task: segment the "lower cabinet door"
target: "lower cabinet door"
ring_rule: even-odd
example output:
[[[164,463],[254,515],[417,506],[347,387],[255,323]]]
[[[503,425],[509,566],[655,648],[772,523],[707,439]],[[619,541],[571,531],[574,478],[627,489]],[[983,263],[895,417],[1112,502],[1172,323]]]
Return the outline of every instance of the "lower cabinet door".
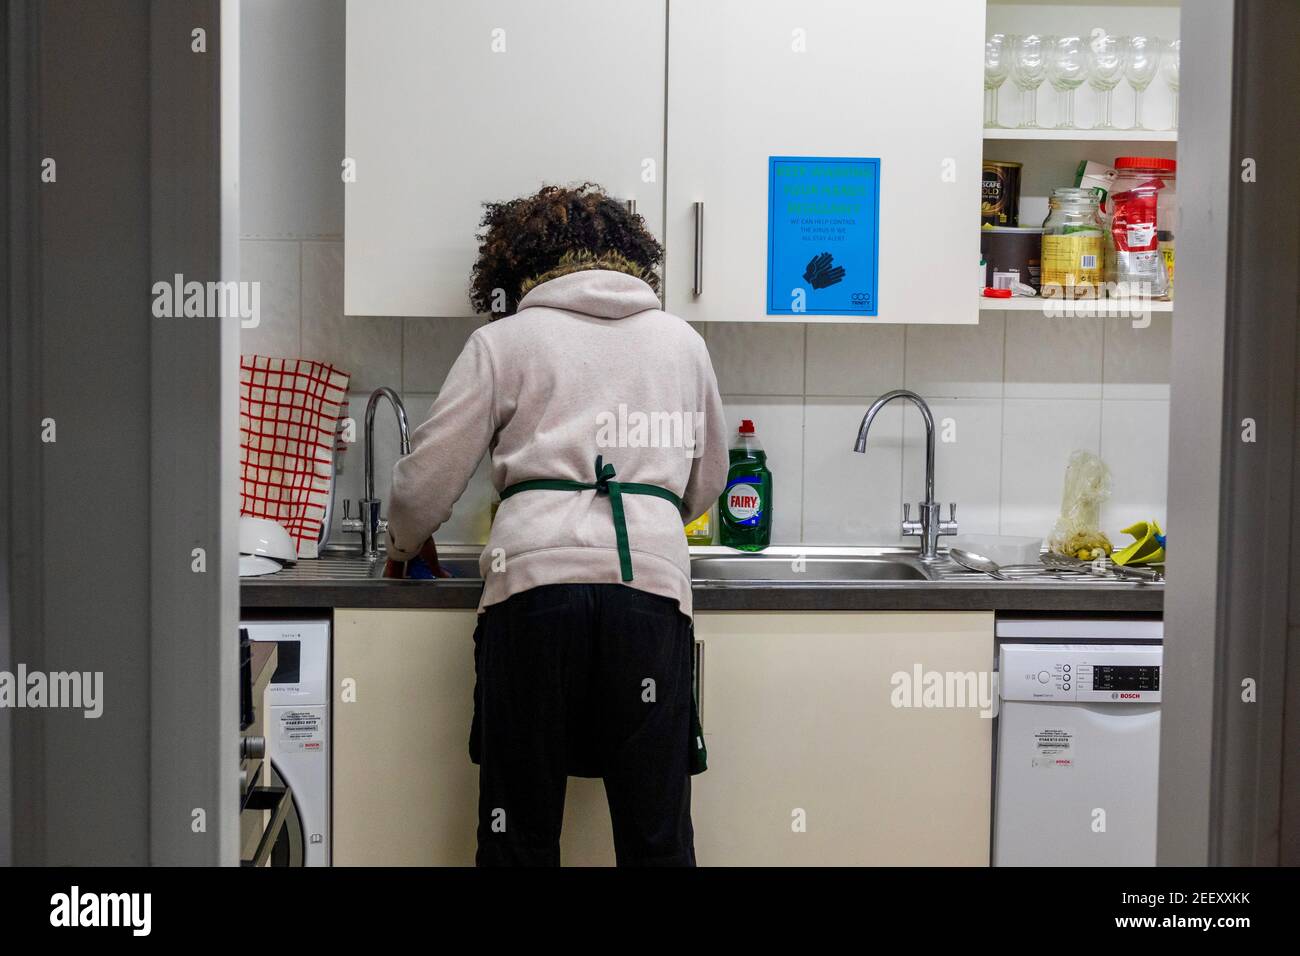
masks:
[[[709,771],[692,779],[696,851],[700,865],[987,865],[989,856],[992,723],[986,709],[993,653],[992,613],[707,612],[696,615],[702,720],[709,752]],[[473,865],[476,845],[478,769],[467,756],[473,685],[473,610],[340,610],[335,611],[333,753],[334,861],[336,865]],[[615,863],[609,815],[601,780],[570,778],[565,810],[561,855],[565,865],[610,865]]]
[[[702,720],[709,752],[709,771],[693,779],[693,816],[699,865],[987,865],[989,861],[992,720],[984,706],[992,689],[994,623],[992,613],[797,612],[779,613],[711,612],[696,616],[696,637],[702,644]],[[934,690],[935,679],[953,688]]]
[[[469,758],[468,741],[473,702],[473,610],[336,609],[333,645],[333,816],[335,865],[473,865],[476,845],[478,769]]]

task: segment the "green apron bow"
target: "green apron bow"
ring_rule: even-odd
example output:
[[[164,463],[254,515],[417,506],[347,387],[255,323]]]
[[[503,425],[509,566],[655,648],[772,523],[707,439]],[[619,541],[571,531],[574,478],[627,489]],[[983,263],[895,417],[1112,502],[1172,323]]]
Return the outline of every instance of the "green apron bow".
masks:
[[[586,483],[565,479],[533,479],[516,483],[503,490],[500,495],[502,501],[520,492],[532,490],[556,490],[571,491],[592,490],[609,497],[614,527],[622,581],[629,582],[633,580],[630,550],[622,496],[628,494],[658,497],[673,503],[680,512],[683,503],[675,493],[665,488],[650,484],[614,481],[616,473],[612,464],[603,463],[603,456],[598,455],[595,460],[595,483]]]

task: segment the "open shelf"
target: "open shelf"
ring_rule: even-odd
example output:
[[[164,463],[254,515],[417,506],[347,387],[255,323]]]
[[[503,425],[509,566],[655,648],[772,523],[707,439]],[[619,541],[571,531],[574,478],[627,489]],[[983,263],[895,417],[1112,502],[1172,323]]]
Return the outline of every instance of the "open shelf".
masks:
[[[1102,130],[1085,129],[1061,130],[1051,128],[1031,129],[1003,128],[984,128],[984,140],[1055,141],[1163,142],[1177,142],[1177,130],[1132,130],[1128,129]]]
[[[1148,313],[1172,313],[1174,302],[1157,300],[1120,298],[1080,300],[1045,299],[1038,297],[1019,297],[1007,299],[993,299],[979,296],[979,311],[1021,311],[1056,314],[1065,317],[1123,317]]]

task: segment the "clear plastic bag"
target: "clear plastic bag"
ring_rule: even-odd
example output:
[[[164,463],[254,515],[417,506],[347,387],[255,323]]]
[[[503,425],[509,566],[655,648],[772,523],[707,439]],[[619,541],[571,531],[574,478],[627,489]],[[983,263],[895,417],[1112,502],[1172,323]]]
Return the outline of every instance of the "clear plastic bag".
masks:
[[[1049,548],[1055,553],[1088,560],[1112,552],[1111,542],[1100,529],[1100,507],[1111,495],[1111,475],[1108,466],[1097,456],[1088,451],[1078,450],[1071,455],[1067,466],[1060,515],[1048,540]]]

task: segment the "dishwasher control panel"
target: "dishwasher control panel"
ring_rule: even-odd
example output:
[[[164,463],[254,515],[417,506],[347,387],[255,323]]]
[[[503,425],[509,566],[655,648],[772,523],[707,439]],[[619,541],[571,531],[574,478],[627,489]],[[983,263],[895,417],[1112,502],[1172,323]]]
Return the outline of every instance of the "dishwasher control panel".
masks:
[[[1000,693],[1003,700],[1081,702],[1135,704],[1160,702],[1162,651],[1159,645],[1001,644],[1000,649]]]

